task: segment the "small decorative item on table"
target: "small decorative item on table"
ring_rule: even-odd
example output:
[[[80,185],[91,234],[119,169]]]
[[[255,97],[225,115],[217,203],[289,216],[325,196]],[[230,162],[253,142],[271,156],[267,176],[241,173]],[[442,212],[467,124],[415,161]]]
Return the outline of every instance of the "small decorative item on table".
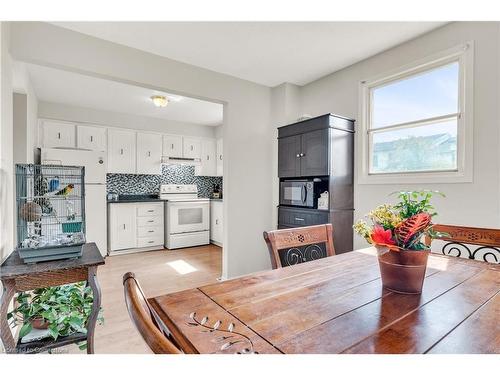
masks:
[[[358,221],[354,226],[354,230],[377,248],[380,269],[383,286],[390,290],[398,293],[415,294],[421,293],[423,286],[430,247],[422,241],[425,236],[432,238],[439,238],[445,234],[433,231],[432,217],[436,215],[433,206],[429,203],[434,193],[444,196],[441,192],[425,190],[421,191],[399,192],[398,197],[400,201],[394,205],[386,204],[379,206],[367,215],[372,225],[363,220]]]
[[[319,198],[318,199],[318,209],[321,210],[328,210],[329,208],[329,193],[330,192],[326,191],[322,193],[321,193]]]

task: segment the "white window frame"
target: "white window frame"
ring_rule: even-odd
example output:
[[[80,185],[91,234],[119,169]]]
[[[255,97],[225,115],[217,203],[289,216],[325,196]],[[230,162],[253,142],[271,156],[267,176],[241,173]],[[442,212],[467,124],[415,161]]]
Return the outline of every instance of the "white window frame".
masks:
[[[357,145],[360,152],[357,165],[357,183],[363,184],[448,183],[465,183],[473,181],[473,73],[474,43],[470,41],[464,44],[451,48],[371,79],[361,81],[359,89],[360,101],[359,118],[361,119]],[[369,174],[370,163],[370,137],[369,124],[371,113],[370,105],[372,88],[391,82],[395,82],[426,71],[448,64],[454,62],[459,62],[459,85],[457,135],[457,169],[450,171],[421,171]],[[420,121],[413,121],[408,124],[417,123],[425,124]]]

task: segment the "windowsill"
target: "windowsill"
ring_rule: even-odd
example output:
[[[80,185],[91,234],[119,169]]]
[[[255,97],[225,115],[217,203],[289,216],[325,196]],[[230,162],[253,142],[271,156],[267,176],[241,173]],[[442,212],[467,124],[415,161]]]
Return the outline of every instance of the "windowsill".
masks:
[[[357,183],[362,185],[377,184],[424,184],[447,183],[473,183],[473,178],[472,173],[456,172],[429,172],[427,173],[387,174],[366,175],[368,174],[358,175]]]

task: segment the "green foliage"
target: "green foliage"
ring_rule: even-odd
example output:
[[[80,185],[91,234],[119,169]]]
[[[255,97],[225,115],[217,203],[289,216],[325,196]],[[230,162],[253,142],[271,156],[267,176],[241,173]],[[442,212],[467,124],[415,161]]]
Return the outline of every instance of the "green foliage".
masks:
[[[19,334],[21,338],[32,330],[32,324],[33,320],[42,318],[49,324],[48,329],[50,334],[54,340],[62,336],[67,336],[78,332],[86,334],[86,325],[92,310],[93,296],[91,288],[81,281],[80,283],[70,284],[60,286],[36,289],[30,292],[19,292],[16,298],[17,305],[14,310],[8,313],[7,317],[14,326],[22,324]],[[103,323],[103,318],[100,311],[98,319],[98,323]]]
[[[405,191],[395,192],[390,195],[396,194],[401,201],[395,205],[394,204],[394,208],[399,211],[400,218],[406,219],[411,217],[420,213],[428,213],[432,216],[436,215],[434,208],[430,203],[431,198],[436,194],[445,197],[445,195],[439,191],[423,190],[418,191]]]

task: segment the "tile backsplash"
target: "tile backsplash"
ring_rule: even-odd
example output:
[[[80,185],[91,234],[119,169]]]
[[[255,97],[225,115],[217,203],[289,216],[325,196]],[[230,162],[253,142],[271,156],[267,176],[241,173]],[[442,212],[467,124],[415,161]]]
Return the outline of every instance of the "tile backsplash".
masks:
[[[114,192],[120,194],[158,194],[160,184],[197,184],[200,197],[209,197],[213,190],[214,185],[218,185],[222,190],[222,177],[195,176],[194,170],[194,166],[178,165],[162,165],[162,175],[147,175],[125,174],[107,174],[106,183],[107,181],[107,192]]]

